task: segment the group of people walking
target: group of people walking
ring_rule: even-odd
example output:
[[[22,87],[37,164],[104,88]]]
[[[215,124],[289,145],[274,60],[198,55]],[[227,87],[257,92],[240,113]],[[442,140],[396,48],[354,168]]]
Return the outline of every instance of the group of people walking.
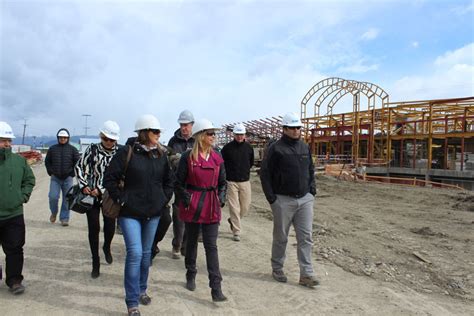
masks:
[[[106,121],[100,130],[100,142],[89,146],[81,156],[75,147],[69,144],[70,134],[65,128],[57,132],[58,144],[50,147],[45,160],[46,169],[51,177],[49,198],[51,223],[55,223],[58,212],[61,226],[69,226],[69,211],[64,198],[76,177],[81,192],[95,200],[87,212],[88,236],[92,259],[92,278],[100,277],[100,259],[99,242],[101,203],[105,192],[121,207],[118,222],[125,242],[126,254],[124,277],[125,299],[129,315],[140,315],[139,304],[147,305],[152,302],[147,290],[149,268],[153,259],[160,251],[158,244],[164,237],[169,227],[173,222],[172,258],[178,259],[184,256],[187,289],[194,292],[196,285],[198,239],[203,239],[212,300],[218,302],[228,300],[222,291],[217,242],[219,226],[222,218],[222,208],[228,203],[230,216],[227,220],[235,242],[241,241],[242,218],[248,213],[251,199],[250,170],[254,163],[253,149],[246,139],[245,125],[234,125],[234,139],[220,150],[215,145],[217,128],[207,119],[195,120],[191,112],[184,110],[178,117],[179,128],[166,146],[160,144],[161,124],[154,115],[143,115],[135,122],[136,137],[129,138],[125,146],[118,145],[120,130],[117,122]],[[274,215],[273,240],[271,262],[273,279],[284,283],[288,279],[283,271],[289,228],[293,223],[298,243],[298,259],[300,266],[300,284],[311,287],[318,285],[311,263],[313,202],[316,191],[312,159],[308,146],[300,140],[301,121],[295,114],[289,113],[283,117],[283,137],[268,148],[261,170],[262,187]],[[3,193],[0,198],[0,238],[6,257],[6,283],[15,295],[24,292],[21,273],[23,259],[24,223],[22,204],[26,203],[34,185],[34,177],[30,168],[20,156],[11,153],[11,141],[14,136],[8,123],[0,122],[0,186],[7,188],[8,180],[14,173],[16,181],[7,189],[22,192],[19,201],[6,201]],[[113,263],[111,244],[116,228],[116,219],[102,215],[104,224],[104,243],[102,248],[107,264]],[[23,229],[23,241],[19,243],[21,232],[11,228],[21,222]],[[64,193],[60,212],[58,206],[60,192]],[[174,193],[174,203],[170,204]]]

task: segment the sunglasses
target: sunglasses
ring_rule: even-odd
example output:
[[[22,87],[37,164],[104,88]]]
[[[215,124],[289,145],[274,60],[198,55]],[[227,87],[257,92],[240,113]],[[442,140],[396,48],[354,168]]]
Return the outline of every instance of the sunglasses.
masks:
[[[301,128],[301,126],[292,127],[288,126],[285,126],[285,128],[292,130],[300,130]]]
[[[152,132],[153,134],[158,135],[162,132],[161,131],[156,129],[149,129],[148,131]]]
[[[102,136],[101,139],[105,142],[115,142],[116,140],[108,138],[109,137]]]
[[[206,135],[209,136],[214,136],[217,134],[214,132],[206,132]]]

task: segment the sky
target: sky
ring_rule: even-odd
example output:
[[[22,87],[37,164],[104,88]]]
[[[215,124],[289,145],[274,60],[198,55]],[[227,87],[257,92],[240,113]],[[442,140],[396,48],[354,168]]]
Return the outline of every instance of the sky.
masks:
[[[153,114],[159,119],[164,132],[161,140],[166,142],[178,127],[177,117],[184,108],[192,111],[196,119],[205,117],[218,125],[282,115],[288,112],[300,112],[300,102],[308,90],[319,81],[329,77],[372,82],[383,88],[390,96],[390,101],[420,100],[474,96],[474,1],[455,0],[341,1],[266,1],[262,0],[220,1],[78,1],[66,0],[46,1],[0,0],[0,121],[8,121],[17,136],[22,134],[25,120],[27,136],[54,135],[59,128],[66,127],[75,135],[84,134],[85,120],[84,114],[88,114],[88,135],[98,135],[102,122],[113,119],[121,126],[122,141],[133,134],[135,120],[142,114]],[[352,99],[347,95],[334,109],[335,113],[349,112]]]

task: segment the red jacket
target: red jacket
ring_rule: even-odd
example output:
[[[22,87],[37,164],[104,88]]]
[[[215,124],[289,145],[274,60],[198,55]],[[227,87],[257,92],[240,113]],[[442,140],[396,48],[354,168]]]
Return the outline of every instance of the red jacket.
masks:
[[[185,152],[181,158],[177,171],[177,185],[176,192],[179,199],[179,217],[182,221],[188,222],[208,224],[220,222],[221,218],[221,206],[225,201],[225,195],[226,187],[224,162],[220,154],[212,150],[207,161],[199,156],[198,161],[194,161],[191,156],[190,151]]]

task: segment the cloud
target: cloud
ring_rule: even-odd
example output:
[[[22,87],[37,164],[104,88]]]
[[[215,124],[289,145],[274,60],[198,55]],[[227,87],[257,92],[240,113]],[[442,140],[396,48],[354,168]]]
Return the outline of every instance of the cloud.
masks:
[[[448,51],[434,60],[429,72],[424,75],[414,75],[406,76],[396,81],[388,91],[399,100],[429,99],[450,98],[474,96],[474,59],[473,51],[474,43],[471,43],[453,51]]]
[[[436,58],[434,64],[439,67],[450,67],[461,64],[464,65],[474,65],[474,42],[456,50],[447,52],[443,55]]]
[[[379,33],[379,30],[374,28],[372,28],[370,29],[364,33],[361,37],[364,40],[369,41],[377,38]]]

